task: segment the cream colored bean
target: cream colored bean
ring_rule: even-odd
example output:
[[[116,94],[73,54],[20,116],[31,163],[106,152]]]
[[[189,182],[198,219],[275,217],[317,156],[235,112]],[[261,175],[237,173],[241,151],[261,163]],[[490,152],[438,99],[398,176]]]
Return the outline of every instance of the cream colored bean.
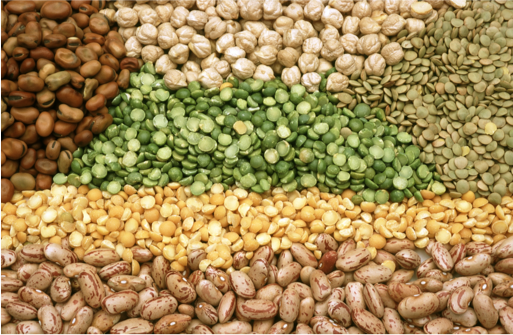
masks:
[[[411,296],[404,299],[399,303],[398,307],[398,311],[400,315],[404,318],[409,319],[416,319],[428,316],[435,312],[439,305],[439,301],[437,297],[434,293],[423,293],[416,296]]]
[[[337,259],[336,265],[337,269],[338,269],[344,272],[349,272],[354,271],[360,268],[368,263],[371,259],[371,255],[369,251],[365,248],[358,249],[352,250],[346,253]]]
[[[491,264],[491,256],[488,254],[476,254],[469,257],[464,258],[455,265],[455,269],[458,274],[465,276],[469,276],[478,274]]]
[[[363,286],[361,283],[357,282],[352,282],[348,284],[347,284],[345,288],[346,302],[349,308],[352,310],[355,308],[365,309],[366,308],[365,301],[363,295]]]
[[[42,328],[45,334],[61,334],[63,327],[63,322],[54,306],[50,305],[45,305],[39,309],[37,315],[39,320],[41,324],[41,328]]]
[[[322,270],[316,270],[311,273],[310,279],[310,286],[312,290],[313,298],[317,301],[324,301],[331,293],[332,289],[326,275]]]
[[[439,268],[443,271],[450,271],[454,267],[454,263],[451,255],[447,249],[440,242],[436,242],[434,245],[432,250],[432,254],[433,260],[438,267]]]
[[[103,248],[91,250],[85,253],[83,259],[85,263],[95,266],[102,267],[119,261],[120,257],[115,250]]]
[[[498,311],[495,308],[492,299],[488,296],[481,294],[479,294],[474,297],[472,304],[474,308],[477,318],[483,327],[488,328],[492,328],[497,324],[499,317]]]
[[[402,321],[398,312],[394,309],[386,307],[385,309],[384,307],[383,323],[387,333],[392,334],[401,334],[405,333]]]
[[[79,274],[83,271],[85,271],[96,272],[96,268],[92,265],[87,264],[83,263],[74,263],[69,265],[68,265],[63,268],[63,273],[66,277],[71,278],[78,278]]]
[[[290,251],[295,260],[303,266],[311,266],[315,268],[317,268],[318,264],[317,260],[311,251],[306,248],[303,244],[299,243],[292,243],[292,245],[290,249]]]
[[[184,278],[181,274],[177,272],[172,271],[167,273],[166,278],[167,287],[174,297],[181,303],[190,303],[196,299],[196,291],[193,285]]]
[[[231,288],[233,289],[238,296],[248,299],[252,298],[256,295],[256,291],[254,285],[252,281],[247,274],[239,271],[234,271],[229,275]]]
[[[85,301],[83,293],[80,291],[71,296],[70,298],[64,305],[61,312],[61,318],[65,321],[71,321],[78,311],[82,307],[86,306],[86,301]]]
[[[348,328],[351,324],[351,311],[349,307],[342,301],[337,299],[333,299],[328,302],[328,313],[330,317],[339,322],[343,326]]]
[[[229,291],[222,297],[218,305],[217,311],[219,323],[222,324],[227,322],[232,316],[235,311],[236,307],[236,297],[234,292],[233,291]]]
[[[104,266],[98,273],[99,276],[102,280],[107,281],[114,276],[119,275],[130,275],[131,273],[131,264],[125,261],[119,261],[121,262],[117,262]]]
[[[26,283],[26,287],[31,287],[35,289],[41,290],[43,291],[47,289],[52,283],[53,278],[51,273],[46,270],[42,269],[38,269],[37,271],[33,273]]]
[[[372,313],[377,317],[381,319],[383,316],[384,310],[384,306],[380,296],[378,292],[372,284],[367,283],[364,287],[363,292],[364,299],[367,307],[371,313]]]
[[[68,249],[63,248],[61,245],[52,243],[45,246],[44,249],[44,256],[49,260],[59,265],[64,267],[70,264],[75,263],[79,260],[78,259],[75,253]]]
[[[67,332],[71,334],[78,334],[85,333],[89,327],[92,323],[94,315],[94,312],[92,308],[88,306],[84,306],[78,310],[75,316],[69,324]]]
[[[371,334],[383,334],[386,330],[382,322],[374,315],[367,310],[356,307],[351,310],[351,316],[355,324],[366,333]]]
[[[85,300],[87,304],[93,308],[99,308],[102,304],[102,302],[106,295],[103,285],[99,276],[94,272],[87,271],[83,271],[79,274],[78,281]]]
[[[101,305],[103,309],[112,314],[119,314],[127,311],[135,307],[139,299],[138,294],[133,291],[127,290],[125,291],[120,291],[106,297],[101,301]]]
[[[364,283],[369,283],[373,284],[387,281],[391,279],[393,273],[391,269],[382,265],[376,265],[373,263],[360,268],[354,272],[354,278],[358,281]]]
[[[452,292],[448,302],[448,307],[453,313],[458,314],[463,314],[468,308],[470,303],[474,297],[474,292],[470,287],[466,286],[461,287],[457,288]]]
[[[169,295],[167,296],[163,296],[152,298],[146,301],[143,305],[140,312],[141,317],[145,319],[150,321],[158,319],[165,315],[174,313],[179,305],[176,300],[173,296]]]
[[[423,328],[425,333],[428,334],[446,334],[451,332],[453,328],[453,322],[446,318],[438,318],[433,320],[432,320],[425,324]]]
[[[419,255],[414,251],[409,249],[405,249],[400,251],[395,254],[395,258],[398,264],[405,269],[410,270],[416,269],[420,264],[421,263],[421,259]]]
[[[251,320],[263,320],[272,318],[278,314],[278,306],[274,303],[267,300],[263,300],[251,299],[239,304],[237,301],[237,310],[242,316]]]
[[[218,306],[219,303],[224,295],[217,289],[214,284],[207,280],[201,280],[196,286],[196,291],[198,296],[206,302],[214,306]]]
[[[465,327],[472,327],[476,325],[477,321],[477,317],[475,312],[474,309],[469,307],[465,313],[459,315],[454,313],[448,309],[444,310],[441,314],[443,318],[444,317],[448,319],[454,323],[457,323]]]
[[[9,303],[6,307],[7,312],[14,318],[21,321],[30,320],[35,319],[37,316],[37,310],[36,308],[29,304],[24,302],[19,301],[17,302],[13,302]]]
[[[28,303],[38,309],[46,305],[52,305],[52,299],[45,293],[43,291],[32,288],[26,286],[21,288],[18,292],[19,299],[24,302]]]
[[[137,276],[127,275],[116,275],[108,280],[107,285],[116,291],[129,290],[133,290],[138,292],[147,287],[147,282],[142,278]]]
[[[138,293],[139,297],[139,300],[135,307],[127,312],[127,316],[132,318],[139,317],[142,307],[146,301],[147,301],[153,298],[158,297],[158,293],[156,289],[152,287],[147,287],[142,290]]]
[[[297,318],[299,314],[300,308],[300,300],[299,293],[293,289],[287,288],[283,293],[280,301],[279,308],[279,314],[281,319],[287,322],[294,322]]]
[[[144,319],[138,318],[135,318],[122,321],[113,326],[110,330],[110,334],[147,334],[152,333],[154,328],[153,324]]]
[[[2,270],[4,268],[9,267],[16,262],[16,254],[13,250],[3,249],[1,251],[1,266]]]
[[[304,268],[302,268],[300,264],[296,262],[293,262],[286,265],[279,269],[276,279],[276,283],[283,287],[285,287],[291,283],[297,280],[301,274]]]

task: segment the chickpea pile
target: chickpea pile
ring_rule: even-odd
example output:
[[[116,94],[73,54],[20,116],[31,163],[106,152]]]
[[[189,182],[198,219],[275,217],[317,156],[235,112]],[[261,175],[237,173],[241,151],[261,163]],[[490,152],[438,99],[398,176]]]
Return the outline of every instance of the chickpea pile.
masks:
[[[465,1],[449,1],[447,5],[442,1],[390,0],[356,1],[350,0],[300,0],[285,4],[277,0],[197,0],[178,0],[170,2],[164,0],[152,2],[117,1],[115,5],[118,9],[114,17],[120,27],[119,31],[125,41],[128,56],[154,62],[158,73],[169,73],[168,82],[170,86],[184,87],[191,81],[199,80],[205,87],[220,87],[223,79],[232,74],[241,79],[253,78],[268,81],[279,75],[288,86],[300,83],[313,92],[319,89],[323,74],[335,66],[337,71],[327,77],[326,89],[331,92],[339,92],[347,88],[351,74],[364,70],[368,76],[382,76],[387,65],[395,65],[404,58],[403,48],[399,43],[389,40],[403,31],[409,34],[417,33],[444,14],[450,5],[455,8],[464,8]]]
[[[425,250],[431,256],[423,262],[410,240],[388,240],[382,251],[359,246],[351,239],[340,244],[330,235],[323,233],[315,241],[323,255],[319,261],[302,243],[293,243],[290,249],[276,255],[270,246],[260,246],[250,258],[238,257],[227,271],[210,266],[200,269],[208,254],[199,248],[190,254],[182,271],[176,271],[162,255],[154,257],[150,252],[134,252],[132,263],[121,259],[115,250],[103,248],[86,251],[79,263],[79,255],[70,250],[67,241],[61,245],[55,243],[26,245],[18,251],[2,249],[1,314],[2,334],[58,333],[119,334],[155,333],[232,334],[266,333],[271,334],[413,334],[417,333],[436,334],[504,334],[513,332],[513,250],[513,236],[491,246],[483,242],[459,243],[451,247],[432,240]],[[415,274],[418,278],[410,283]]]
[[[115,195],[95,189],[54,184],[49,190],[16,192],[11,203],[2,204],[2,249],[20,250],[24,244],[68,244],[81,260],[86,252],[100,248],[115,250],[127,262],[133,261],[133,248],[143,248],[154,256],[162,256],[171,263],[171,269],[182,271],[187,264],[187,257],[196,250],[204,250],[207,256],[199,266],[204,271],[209,265],[226,270],[232,268],[235,258],[244,257],[250,259],[260,246],[269,246],[277,254],[290,249],[293,243],[301,243],[319,259],[323,256],[316,242],[322,233],[332,236],[337,243],[353,240],[361,247],[367,247],[375,251],[383,249],[388,241],[409,241],[422,250],[433,240],[451,246],[459,243],[480,242],[491,245],[509,237],[513,231],[512,217],[513,201],[512,197],[504,197],[500,205],[495,206],[469,192],[460,199],[451,199],[449,195],[438,196],[427,190],[421,192],[425,200],[419,204],[414,197],[405,202],[379,205],[367,201],[355,206],[350,199],[355,194],[349,190],[338,196],[320,192],[317,188],[287,193],[280,188],[260,194],[236,188],[224,191],[222,184],[215,184],[209,192],[193,197],[189,187],[184,187],[175,182],[163,187],[137,189],[126,185],[123,191]]]

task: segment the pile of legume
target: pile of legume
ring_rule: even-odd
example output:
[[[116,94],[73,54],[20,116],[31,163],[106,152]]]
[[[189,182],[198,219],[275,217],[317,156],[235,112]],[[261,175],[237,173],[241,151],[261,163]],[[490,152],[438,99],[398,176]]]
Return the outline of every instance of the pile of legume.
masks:
[[[304,245],[296,243],[276,257],[269,246],[259,247],[251,257],[239,257],[227,271],[210,266],[201,268],[206,256],[205,250],[197,250],[185,259],[183,271],[175,271],[164,257],[134,252],[132,263],[122,259],[113,249],[97,249],[86,252],[81,263],[74,252],[58,244],[26,245],[18,252],[2,249],[1,314],[2,334],[76,334],[139,334],[143,333],[168,334],[188,333],[195,334],[289,334],[293,332],[303,334],[401,334],[405,333],[454,334],[513,333],[513,309],[511,305],[513,275],[513,236],[491,246],[485,243],[456,244],[452,247],[434,241],[425,249],[431,257],[423,261],[411,241],[389,241],[380,252],[356,245],[352,240],[339,244],[333,239],[326,238],[318,243],[322,256],[319,262]]]
[[[414,198],[398,203],[376,204],[372,202],[363,202],[356,206],[350,199],[356,194],[349,189],[339,195],[320,192],[316,187],[287,193],[280,187],[260,194],[236,188],[225,192],[221,184],[214,184],[210,190],[199,196],[192,195],[190,186],[185,187],[173,182],[165,187],[143,188],[137,190],[127,185],[117,196],[98,189],[89,189],[84,185],[78,188],[54,184],[50,190],[15,193],[12,203],[2,204],[2,249],[20,250],[24,244],[47,243],[67,244],[81,259],[85,252],[99,248],[114,249],[124,260],[131,261],[134,249],[167,259],[173,269],[181,271],[186,257],[196,250],[206,250],[207,258],[202,265],[228,269],[238,256],[250,257],[259,246],[270,246],[276,254],[290,248],[293,243],[302,243],[319,259],[321,255],[316,241],[322,236],[328,235],[338,242],[353,240],[359,245],[381,250],[389,240],[408,240],[418,248],[425,248],[433,239],[444,244],[454,245],[458,243],[481,242],[491,245],[510,236],[513,231],[512,215],[513,199],[504,196],[500,205],[495,206],[469,192],[460,199],[451,199],[449,195],[438,196],[427,190],[421,191],[424,201],[420,203]]]
[[[87,146],[73,152],[72,175],[57,174],[53,181],[61,184],[67,182],[77,186],[84,184],[115,194],[126,184],[138,187],[165,186],[169,181],[191,186],[192,195],[200,195],[215,183],[222,183],[226,189],[233,184],[260,193],[269,190],[271,186],[281,187],[288,192],[318,185],[321,191],[339,194],[346,188],[358,192],[353,201],[401,202],[405,196],[422,200],[419,190],[431,188],[439,195],[445,190],[432,166],[423,165],[419,160],[420,150],[411,143],[411,136],[386,121],[384,111],[361,103],[352,110],[337,108],[333,103],[338,100],[332,95],[319,92],[308,94],[303,86],[295,85],[289,90],[279,79],[267,82],[251,79],[241,82],[232,77],[220,88],[203,89],[198,82],[192,82],[185,88],[170,92],[151,64],[146,63],[141,73],[131,73],[131,87],[114,99],[109,111],[114,118],[114,124]]]

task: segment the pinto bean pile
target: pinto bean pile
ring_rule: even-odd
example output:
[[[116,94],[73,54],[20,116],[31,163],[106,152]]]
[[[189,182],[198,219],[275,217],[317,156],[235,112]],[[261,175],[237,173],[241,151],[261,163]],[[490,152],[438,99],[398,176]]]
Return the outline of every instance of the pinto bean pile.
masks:
[[[72,154],[78,147],[86,146],[93,139],[93,135],[102,133],[113,121],[105,104],[118,94],[119,87],[128,88],[129,73],[139,69],[139,61],[127,57],[123,39],[116,31],[113,4],[103,1],[22,1],[2,2],[2,49],[1,53],[2,123],[2,202],[9,201],[15,190],[47,189],[51,187],[53,175],[59,172],[68,172],[73,159]]]
[[[84,263],[79,263],[77,255],[65,244],[28,244],[18,252],[3,249],[1,255],[2,277],[1,312],[2,334],[51,333],[191,333],[195,334],[264,333],[272,334],[423,333],[513,333],[513,236],[491,246],[478,242],[456,245],[451,248],[433,240],[425,250],[432,256],[422,263],[411,240],[389,241],[383,250],[373,252],[366,248],[358,248],[352,239],[339,245],[331,236],[324,234],[320,244],[323,255],[319,261],[303,244],[296,243],[276,257],[270,246],[259,247],[251,258],[235,256],[233,268],[226,272],[210,266],[203,272],[199,268],[206,255],[205,250],[196,250],[188,256],[186,269],[181,272],[171,270],[169,262],[162,256],[154,257],[147,249],[135,248],[132,262],[122,261],[114,249],[99,249],[88,251],[84,256]]]

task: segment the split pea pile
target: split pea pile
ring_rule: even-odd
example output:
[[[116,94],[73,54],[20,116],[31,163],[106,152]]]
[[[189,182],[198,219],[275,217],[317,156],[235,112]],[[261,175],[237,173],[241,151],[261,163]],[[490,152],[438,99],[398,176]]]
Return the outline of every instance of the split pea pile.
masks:
[[[425,249],[431,257],[422,262],[413,242],[406,240],[389,240],[382,250],[359,246],[351,239],[340,244],[331,235],[321,234],[316,242],[322,255],[320,261],[302,243],[294,243],[277,257],[270,246],[259,246],[251,257],[239,257],[226,272],[212,266],[202,269],[202,263],[209,257],[204,250],[196,250],[185,258],[183,271],[176,271],[164,257],[141,252],[134,253],[132,264],[120,258],[115,250],[103,248],[88,251],[82,257],[63,246],[53,243],[27,245],[17,252],[2,249],[1,314],[2,334],[59,333],[118,334],[154,333],[158,334],[195,333],[208,334],[247,334],[251,333],[284,334],[352,334],[417,333],[438,334],[511,333],[513,329],[513,310],[511,306],[513,275],[513,237],[498,242],[491,246],[482,242],[459,243],[453,246],[433,241]],[[418,279],[409,284],[415,274]]]
[[[504,197],[500,205],[494,206],[483,198],[476,198],[470,190],[460,199],[452,199],[448,194],[438,196],[429,191],[421,191],[425,200],[420,204],[414,197],[399,203],[377,204],[365,201],[356,206],[351,200],[355,192],[347,191],[340,195],[322,193],[316,188],[286,193],[280,187],[261,194],[237,188],[225,191],[221,184],[214,184],[210,191],[198,196],[192,196],[190,188],[171,183],[165,187],[141,188],[137,190],[129,186],[116,195],[94,189],[54,184],[50,190],[15,193],[15,203],[2,204],[2,249],[20,250],[27,243],[55,243],[69,246],[81,260],[86,252],[100,248],[115,250],[127,262],[133,261],[134,248],[149,250],[153,256],[164,256],[174,270],[183,271],[187,257],[196,250],[205,250],[207,257],[200,266],[204,269],[209,265],[227,270],[233,266],[233,259],[242,255],[249,259],[260,246],[270,246],[276,254],[291,248],[293,243],[303,243],[319,260],[322,254],[315,242],[321,234],[328,234],[338,242],[353,240],[360,245],[381,251],[389,240],[409,240],[418,248],[426,248],[431,240],[450,245],[473,242],[481,242],[491,245],[508,237],[513,231],[512,215],[513,201],[512,197]]]

